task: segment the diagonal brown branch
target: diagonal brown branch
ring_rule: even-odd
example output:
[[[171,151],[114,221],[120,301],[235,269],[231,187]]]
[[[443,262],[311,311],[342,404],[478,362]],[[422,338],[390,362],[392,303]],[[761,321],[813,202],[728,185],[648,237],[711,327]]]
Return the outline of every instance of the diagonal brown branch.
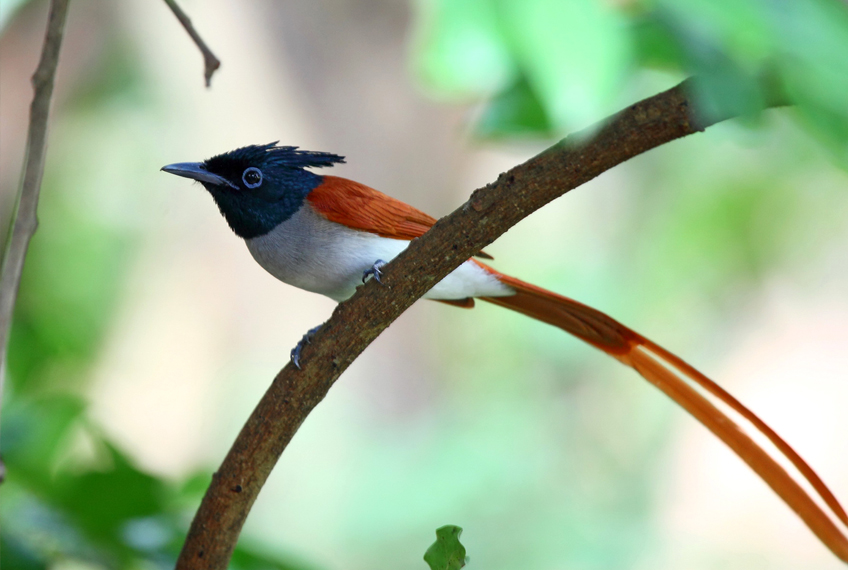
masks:
[[[220,67],[221,63],[219,59],[215,56],[195,29],[190,19],[174,0],[164,0],[201,52],[204,59],[204,73],[205,83],[207,88],[211,86],[211,78],[215,71]]]
[[[7,246],[4,253],[0,278],[0,396],[3,390],[9,334],[21,276],[30,241],[37,228],[37,209],[44,166],[49,113],[60,50],[68,8],[69,0],[52,0],[50,8],[46,33],[40,60],[32,79],[34,95],[31,105],[26,152],[23,170],[23,178],[17,197],[17,203]]]
[[[287,365],[276,378],[246,423],[212,481],[194,519],[177,563],[177,569],[225,569],[250,509],[274,465],[309,412],[322,400],[336,380],[365,348],[407,308],[448,273],[527,216],[554,199],[635,156],[666,143],[694,133],[728,117],[698,118],[689,106],[688,82],[642,101],[613,116],[592,131],[571,136],[524,163],[499,176],[497,181],[473,192],[467,203],[440,221],[424,236],[413,241],[408,248],[384,269],[384,287],[371,282],[363,287],[349,300],[340,304],[303,353],[303,370]],[[838,531],[833,535],[816,534],[843,560],[848,560],[848,541]],[[697,400],[690,411],[703,412]],[[763,476],[774,489],[775,478]],[[730,428],[715,424],[717,433]]]

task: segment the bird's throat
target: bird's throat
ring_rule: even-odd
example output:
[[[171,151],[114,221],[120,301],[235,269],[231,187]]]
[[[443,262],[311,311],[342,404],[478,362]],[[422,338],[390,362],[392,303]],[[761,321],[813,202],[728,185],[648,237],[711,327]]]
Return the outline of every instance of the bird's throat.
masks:
[[[268,234],[280,224],[289,219],[302,207],[307,195],[321,183],[323,177],[307,171],[300,170],[292,173],[285,180],[266,180],[270,190],[267,194],[250,195],[222,187],[208,188],[226,221],[233,231],[242,239],[250,239]]]

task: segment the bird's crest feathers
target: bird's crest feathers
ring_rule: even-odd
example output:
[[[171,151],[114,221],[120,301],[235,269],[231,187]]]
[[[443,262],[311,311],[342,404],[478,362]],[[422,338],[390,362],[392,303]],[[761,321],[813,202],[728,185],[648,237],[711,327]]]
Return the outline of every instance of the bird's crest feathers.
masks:
[[[344,163],[344,157],[333,153],[299,150],[298,146],[277,146],[278,141],[263,145],[251,145],[239,148],[213,157],[205,161],[207,167],[214,172],[215,162],[227,161],[242,162],[248,164],[261,164],[267,167],[299,168],[318,167],[330,167],[337,163]]]

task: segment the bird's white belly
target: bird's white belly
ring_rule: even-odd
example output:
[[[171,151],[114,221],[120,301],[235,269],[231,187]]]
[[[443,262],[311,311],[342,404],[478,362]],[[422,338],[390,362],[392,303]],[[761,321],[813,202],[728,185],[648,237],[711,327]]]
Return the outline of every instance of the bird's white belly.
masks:
[[[408,241],[381,237],[372,233],[350,229],[325,219],[305,205],[297,213],[266,235],[246,240],[249,251],[260,265],[279,280],[302,289],[322,294],[338,301],[346,300],[362,282],[362,274],[378,260],[390,261],[408,246]],[[513,290],[499,281],[475,263],[465,262],[425,294],[426,299],[461,299],[480,296],[505,296],[513,294]]]

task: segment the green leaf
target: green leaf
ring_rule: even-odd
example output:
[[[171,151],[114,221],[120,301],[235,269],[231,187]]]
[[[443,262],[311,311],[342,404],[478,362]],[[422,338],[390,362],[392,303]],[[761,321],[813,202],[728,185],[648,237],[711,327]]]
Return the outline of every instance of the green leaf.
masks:
[[[104,442],[111,464],[108,469],[77,474],[71,473],[62,473],[56,476],[55,489],[49,500],[57,507],[63,510],[80,530],[95,543],[126,561],[133,555],[134,548],[126,539],[126,531],[133,528],[134,521],[158,516],[166,510],[165,499],[167,495],[165,484],[160,480],[134,467],[128,458],[108,442]]]
[[[5,406],[2,421],[3,438],[0,442],[0,447],[9,472],[10,479],[20,479],[20,483],[43,493],[49,493],[53,489],[52,472],[58,452],[62,449],[70,431],[79,421],[85,409],[84,401],[76,397],[63,395],[47,396],[30,400],[19,398],[15,392]]]
[[[230,566],[232,570],[309,570],[315,567],[300,562],[284,558],[277,554],[266,552],[261,549],[239,543],[233,553]]]
[[[475,135],[485,138],[497,138],[527,135],[546,136],[551,136],[554,131],[542,104],[525,79],[521,79],[518,83],[494,97],[484,110],[475,126]]]
[[[17,570],[46,570],[48,567],[48,563],[40,553],[32,551],[27,546],[16,541],[14,537],[4,535],[0,537],[0,566],[4,568],[14,568]]]
[[[517,74],[517,65],[505,41],[494,5],[490,0],[420,0],[417,22],[415,59],[414,64],[421,77],[431,86],[450,96],[487,95],[500,90],[512,82]]]
[[[61,164],[46,172],[39,208],[40,229],[33,237],[22,276],[9,348],[9,375],[12,385],[21,395],[38,393],[48,387],[70,388],[91,378],[87,368],[99,349],[114,315],[114,306],[121,292],[120,287],[128,251],[126,232],[116,229],[73,200],[74,194],[63,195],[63,179],[73,176],[70,165]]]
[[[694,95],[698,102],[697,108],[704,114],[707,120],[716,120],[730,116],[740,116],[750,119],[758,116],[765,105],[756,68],[746,69],[742,64],[727,53],[712,25],[696,19],[679,7],[659,9],[655,16],[658,20],[663,23],[680,44],[687,72],[693,75]]]
[[[778,42],[771,25],[771,19],[767,11],[768,3],[760,0],[659,0],[659,11],[664,13],[673,12],[693,32],[702,38],[708,38],[713,45],[720,46],[732,59],[747,67],[761,64],[769,58]]]
[[[783,40],[779,47],[778,67],[790,98],[795,102],[798,112],[805,122],[835,153],[843,167],[848,163],[848,100],[845,95],[848,91],[848,8],[842,3],[831,0],[809,0],[805,2],[791,2],[773,11],[773,18],[776,23],[777,32]]]
[[[677,71],[681,70],[685,67],[684,58],[678,41],[663,22],[657,19],[657,13],[653,12],[645,15],[634,17],[630,24],[631,28],[631,35],[634,45],[634,55],[638,64],[645,67]]]
[[[621,89],[631,58],[631,47],[627,28],[620,14],[593,0],[501,0],[502,20],[509,23],[510,35],[524,71],[533,90],[537,93],[553,123],[560,129],[574,130],[601,119]]]
[[[839,163],[848,164],[848,81],[848,6],[838,0],[809,0],[775,3],[756,0],[660,0],[657,10],[651,16],[664,24],[678,41],[684,57],[684,69],[698,79],[696,87],[700,105],[713,115],[739,114],[749,118],[757,115],[764,99],[759,78],[773,77],[794,108],[793,112],[833,151]]]
[[[458,570],[466,565],[468,560],[464,546],[459,542],[459,538],[462,532],[462,528],[452,525],[446,525],[436,530],[437,540],[427,550],[424,556],[425,562],[430,566],[431,570]]]

